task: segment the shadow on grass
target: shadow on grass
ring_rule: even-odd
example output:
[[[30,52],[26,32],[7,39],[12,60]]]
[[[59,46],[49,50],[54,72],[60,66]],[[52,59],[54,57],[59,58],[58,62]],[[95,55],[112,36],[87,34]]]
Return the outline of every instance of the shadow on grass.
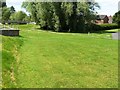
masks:
[[[35,28],[36,30],[40,30],[50,32],[63,33],[70,33],[83,34],[95,33],[96,34],[101,34],[112,33],[110,34],[119,32],[120,29],[117,30],[119,31],[111,31],[113,30],[112,28],[110,32],[110,30],[106,30],[96,31],[82,32],[60,32],[62,31],[58,32],[53,30],[48,29],[50,30],[47,30],[39,28]]]
[[[109,32],[111,31],[101,31],[97,32],[94,32],[100,34],[112,33],[118,33],[114,31]]]
[[[16,36],[6,35],[1,35],[4,36],[9,37],[20,38],[18,37],[23,38],[25,38],[23,36],[19,35],[20,36]]]

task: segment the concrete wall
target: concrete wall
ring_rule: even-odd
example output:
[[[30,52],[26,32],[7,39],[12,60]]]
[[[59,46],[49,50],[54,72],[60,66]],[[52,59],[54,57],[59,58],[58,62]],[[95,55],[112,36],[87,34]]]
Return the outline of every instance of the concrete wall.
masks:
[[[19,30],[0,30],[0,35],[11,36],[19,36]]]

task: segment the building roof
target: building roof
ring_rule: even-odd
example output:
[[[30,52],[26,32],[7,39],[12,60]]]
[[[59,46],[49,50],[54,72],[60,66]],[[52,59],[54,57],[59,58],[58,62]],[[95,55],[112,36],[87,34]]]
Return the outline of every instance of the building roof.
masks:
[[[97,15],[97,19],[99,20],[103,20],[107,15]]]

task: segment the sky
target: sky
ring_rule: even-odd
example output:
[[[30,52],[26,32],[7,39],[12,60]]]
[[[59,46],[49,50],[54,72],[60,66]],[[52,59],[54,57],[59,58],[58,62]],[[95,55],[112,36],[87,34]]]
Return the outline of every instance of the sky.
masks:
[[[98,14],[100,14],[100,15],[108,15],[109,17],[110,15],[113,16],[118,11],[118,8],[120,10],[120,2],[118,6],[118,3],[120,0],[94,0],[99,3],[100,7],[102,7],[100,9],[97,9]],[[6,0],[7,5],[9,8],[10,6],[14,6],[16,11],[20,11],[21,9],[22,11],[26,12],[26,10],[22,8],[21,8],[22,3],[24,0],[19,0],[19,1],[16,0],[16,1],[15,0]],[[118,7],[119,6],[119,7]]]

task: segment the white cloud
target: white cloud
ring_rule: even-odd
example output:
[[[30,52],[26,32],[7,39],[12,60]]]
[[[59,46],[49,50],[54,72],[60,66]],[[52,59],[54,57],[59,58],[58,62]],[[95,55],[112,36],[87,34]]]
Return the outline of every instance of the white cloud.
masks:
[[[99,9],[98,12],[100,14],[113,15],[118,11],[118,4],[119,0],[96,0],[96,2],[98,2],[101,7],[100,11]]]

